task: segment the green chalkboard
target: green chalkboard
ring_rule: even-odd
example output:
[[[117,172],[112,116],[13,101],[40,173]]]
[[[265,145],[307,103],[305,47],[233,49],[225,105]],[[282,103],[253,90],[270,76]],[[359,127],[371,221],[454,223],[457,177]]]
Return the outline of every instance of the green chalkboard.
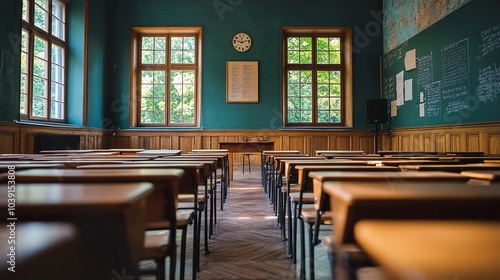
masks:
[[[391,100],[397,103],[397,116],[388,117],[391,128],[462,124],[500,121],[500,18],[498,14],[500,7],[500,1],[484,0],[473,0],[463,6],[383,56],[382,61],[382,96],[388,99],[388,115],[391,116]],[[415,59],[409,59],[413,50],[415,50]]]

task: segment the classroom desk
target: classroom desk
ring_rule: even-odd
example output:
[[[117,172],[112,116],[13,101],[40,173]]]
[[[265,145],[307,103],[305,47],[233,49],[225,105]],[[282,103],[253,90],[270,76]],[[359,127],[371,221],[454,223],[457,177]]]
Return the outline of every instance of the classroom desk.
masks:
[[[229,153],[229,179],[232,180],[233,178],[233,153],[252,152],[257,152],[261,153],[262,151],[269,150],[274,150],[274,141],[219,141],[219,149],[227,149]]]
[[[495,182],[499,182],[500,180],[500,170],[477,170],[475,171],[462,171],[460,174],[469,178],[470,178],[470,183],[473,184],[484,184],[488,185]]]
[[[89,153],[100,152],[104,150],[98,149],[91,149],[83,150],[77,149],[79,150],[43,150],[38,153],[43,154],[63,154],[67,155],[74,154],[80,154]]]
[[[401,171],[435,171],[460,172],[470,170],[500,170],[500,165],[494,164],[488,164],[454,164],[450,165],[446,164],[426,165],[419,165],[421,164],[413,165],[400,165]]]
[[[351,155],[361,155],[365,154],[365,152],[361,150],[315,150],[315,155],[318,156],[322,155],[326,153],[330,154],[334,154]]]
[[[50,164],[62,164],[67,168],[75,168],[82,165],[104,164],[119,164],[127,162],[128,161],[108,160],[74,160],[69,159],[65,160],[57,160],[37,161],[33,161],[29,164],[45,164],[43,165]]]
[[[109,151],[115,152],[119,152],[120,155],[135,155],[136,153],[144,151],[146,149],[142,149],[126,148],[116,148],[112,149],[106,149]]]
[[[15,235],[16,244],[9,244],[8,242],[11,231],[8,227],[9,223],[3,220],[0,224],[0,279],[40,279],[63,280],[71,279],[78,280],[85,280],[82,259],[82,254],[78,254],[79,242],[80,237],[78,236],[77,229],[74,224],[61,222],[16,222]],[[8,254],[12,245],[16,246],[15,255],[15,273],[8,270],[11,266],[8,262],[10,258]],[[53,264],[57,264],[56,269]]]
[[[164,198],[172,196],[176,198],[179,190],[178,182],[180,177],[185,173],[180,169],[169,168],[161,169],[141,169],[116,170],[105,170],[63,169],[33,169],[16,172],[16,183],[39,183],[43,182],[48,183],[56,182],[65,183],[73,183],[90,182],[97,183],[142,182],[152,182],[154,185],[154,194],[148,197],[148,205],[147,214],[148,222],[153,222],[165,219]],[[171,215],[175,215],[177,205],[169,209]],[[0,178],[4,183],[6,180],[6,174],[1,174]]]
[[[484,163],[487,161],[494,160],[492,161],[499,160],[500,160],[500,157],[490,156],[447,156],[443,157],[440,157],[440,159],[449,159],[458,161],[462,163],[462,164],[475,163]]]
[[[301,256],[305,256],[305,247],[309,247],[309,260],[310,278],[314,279],[314,246],[319,236],[319,232],[322,216],[321,210],[319,206],[320,197],[313,194],[314,200],[314,209],[303,209],[302,206],[303,197],[305,192],[313,192],[313,187],[312,180],[309,176],[309,173],[313,171],[346,171],[362,173],[367,172],[399,171],[399,168],[386,166],[360,165],[361,166],[353,165],[298,165],[294,167],[298,172],[298,183],[300,186],[299,198],[293,201],[297,201],[294,213],[293,234],[293,255],[296,255],[297,245],[297,232],[298,228],[297,223],[297,218],[302,216],[301,231],[300,239],[301,249]],[[305,243],[304,228],[306,222],[309,226],[308,243]],[[305,274],[305,258],[301,257],[301,268],[302,274]],[[296,197],[296,194],[290,194],[293,195]],[[310,223],[312,219],[314,222]]]
[[[124,269],[131,274],[137,274],[144,244],[144,234],[146,227],[146,206],[147,200],[153,193],[153,187],[151,183],[58,183],[37,183],[25,184],[20,182],[16,175],[16,203],[15,214],[19,221],[66,221],[74,223],[77,228],[80,239],[78,251],[83,255],[84,274],[86,279],[109,279],[113,269],[119,273]],[[6,199],[0,201],[0,211],[7,213],[8,204]],[[0,197],[7,197],[8,188],[0,188]]]
[[[355,231],[356,239],[364,251],[370,255],[373,260],[380,264],[392,279],[409,279],[413,280],[420,279],[470,279],[493,280],[500,279],[500,222],[470,221],[432,220],[416,221],[402,220],[398,221],[382,220],[362,220],[355,225]]]
[[[389,150],[391,151],[378,151],[377,153],[384,156],[400,155],[405,156],[418,156],[433,155],[437,155],[440,153],[436,152],[418,151],[395,151]]]
[[[150,168],[155,169],[176,168],[184,170],[184,176],[180,177],[179,188],[179,194],[188,196],[184,199],[179,199],[180,203],[184,202],[187,204],[181,207],[184,209],[193,210],[194,229],[193,242],[193,261],[198,264],[201,233],[201,208],[199,208],[200,201],[198,199],[198,187],[202,181],[205,188],[204,195],[202,204],[204,208],[205,216],[204,245],[205,249],[204,254],[209,254],[208,241],[209,234],[208,229],[207,203],[206,202],[208,195],[207,190],[208,188],[206,179],[209,175],[209,168],[205,166],[213,163],[209,162],[201,162],[191,161],[187,163],[171,162],[167,161],[163,162],[159,161],[148,161],[144,163],[91,165],[79,166],[78,169],[126,169],[133,169]],[[182,261],[184,261],[186,248],[185,245],[181,247],[181,253]],[[197,266],[192,266],[193,270],[193,275],[196,275],[197,270]],[[212,232],[212,215],[210,221],[211,230]]]
[[[53,168],[65,168],[65,164],[48,163],[50,164],[38,163],[24,163],[22,164],[0,164],[0,173],[4,173],[9,171],[10,169],[9,168],[13,166],[15,171],[22,170],[38,168],[50,169]]]
[[[301,152],[297,150],[266,150],[261,152],[261,183],[267,193],[268,189],[268,175],[270,175],[270,164],[269,159],[270,161],[270,156],[282,154],[287,155],[298,154]]]
[[[372,160],[368,161],[369,163],[379,165],[391,166],[410,165],[457,165],[462,164],[458,161],[452,160],[442,160],[418,159],[400,159],[386,158],[388,159]]]
[[[348,243],[355,243],[354,232],[354,226],[358,221],[366,219],[479,219],[489,220],[500,219],[500,187],[478,186],[470,186],[465,183],[436,181],[416,182],[396,182],[392,183],[371,181],[343,182],[328,181],[323,184],[323,191],[330,196],[330,201],[335,227],[336,247]]]
[[[159,149],[157,150],[148,150],[140,151],[135,154],[140,155],[146,155],[165,156],[175,156],[180,155],[182,154],[182,150],[175,150],[163,149]]]

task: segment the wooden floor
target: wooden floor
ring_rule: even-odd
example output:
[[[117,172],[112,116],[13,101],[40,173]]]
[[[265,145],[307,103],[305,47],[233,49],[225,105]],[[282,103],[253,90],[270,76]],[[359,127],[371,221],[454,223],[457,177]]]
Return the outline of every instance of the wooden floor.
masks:
[[[281,240],[281,231],[276,224],[276,218],[268,201],[267,195],[260,184],[260,166],[252,166],[252,173],[241,174],[241,166],[235,165],[234,172],[234,178],[229,189],[224,211],[217,210],[217,224],[214,230],[214,234],[209,242],[210,255],[201,255],[201,270],[198,274],[198,279],[299,279],[299,264],[294,264],[287,258],[287,244]],[[315,247],[316,273],[316,279],[331,279],[331,273],[325,249],[320,245]],[[187,251],[186,279],[192,279],[191,266],[191,246]],[[151,280],[155,277],[143,276],[141,280]],[[320,234],[331,234],[328,229]],[[142,265],[151,265],[149,262]]]

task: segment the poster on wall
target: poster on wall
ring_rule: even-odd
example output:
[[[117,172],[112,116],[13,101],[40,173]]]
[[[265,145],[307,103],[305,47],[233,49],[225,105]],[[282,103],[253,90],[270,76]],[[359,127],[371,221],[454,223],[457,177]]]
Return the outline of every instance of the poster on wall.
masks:
[[[226,102],[231,103],[258,103],[258,61],[227,61],[226,66]]]

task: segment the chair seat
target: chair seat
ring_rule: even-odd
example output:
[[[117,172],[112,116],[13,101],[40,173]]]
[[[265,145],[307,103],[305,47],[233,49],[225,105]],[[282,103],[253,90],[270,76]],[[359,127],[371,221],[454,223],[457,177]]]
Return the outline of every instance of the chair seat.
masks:
[[[303,203],[314,203],[314,194],[312,193],[303,193],[302,202]],[[298,192],[291,192],[289,195],[291,200],[296,203],[298,202],[300,197],[300,193]]]
[[[172,244],[169,243],[169,237],[168,232],[164,231],[159,231],[159,233],[146,232],[144,244],[143,259],[162,259],[166,257],[171,248]]]
[[[316,222],[317,210],[313,208],[303,208],[301,214],[301,216],[304,221],[305,222],[309,224],[313,224]],[[320,216],[321,221],[320,219],[321,224],[332,224],[333,220],[333,213],[329,211]]]
[[[176,212],[177,225],[177,229],[181,229],[192,223],[194,217],[194,213],[193,210],[184,209],[181,209]],[[170,222],[166,220],[161,220],[163,221],[151,222],[147,224],[147,228],[149,231],[156,230],[164,230],[170,228]]]

